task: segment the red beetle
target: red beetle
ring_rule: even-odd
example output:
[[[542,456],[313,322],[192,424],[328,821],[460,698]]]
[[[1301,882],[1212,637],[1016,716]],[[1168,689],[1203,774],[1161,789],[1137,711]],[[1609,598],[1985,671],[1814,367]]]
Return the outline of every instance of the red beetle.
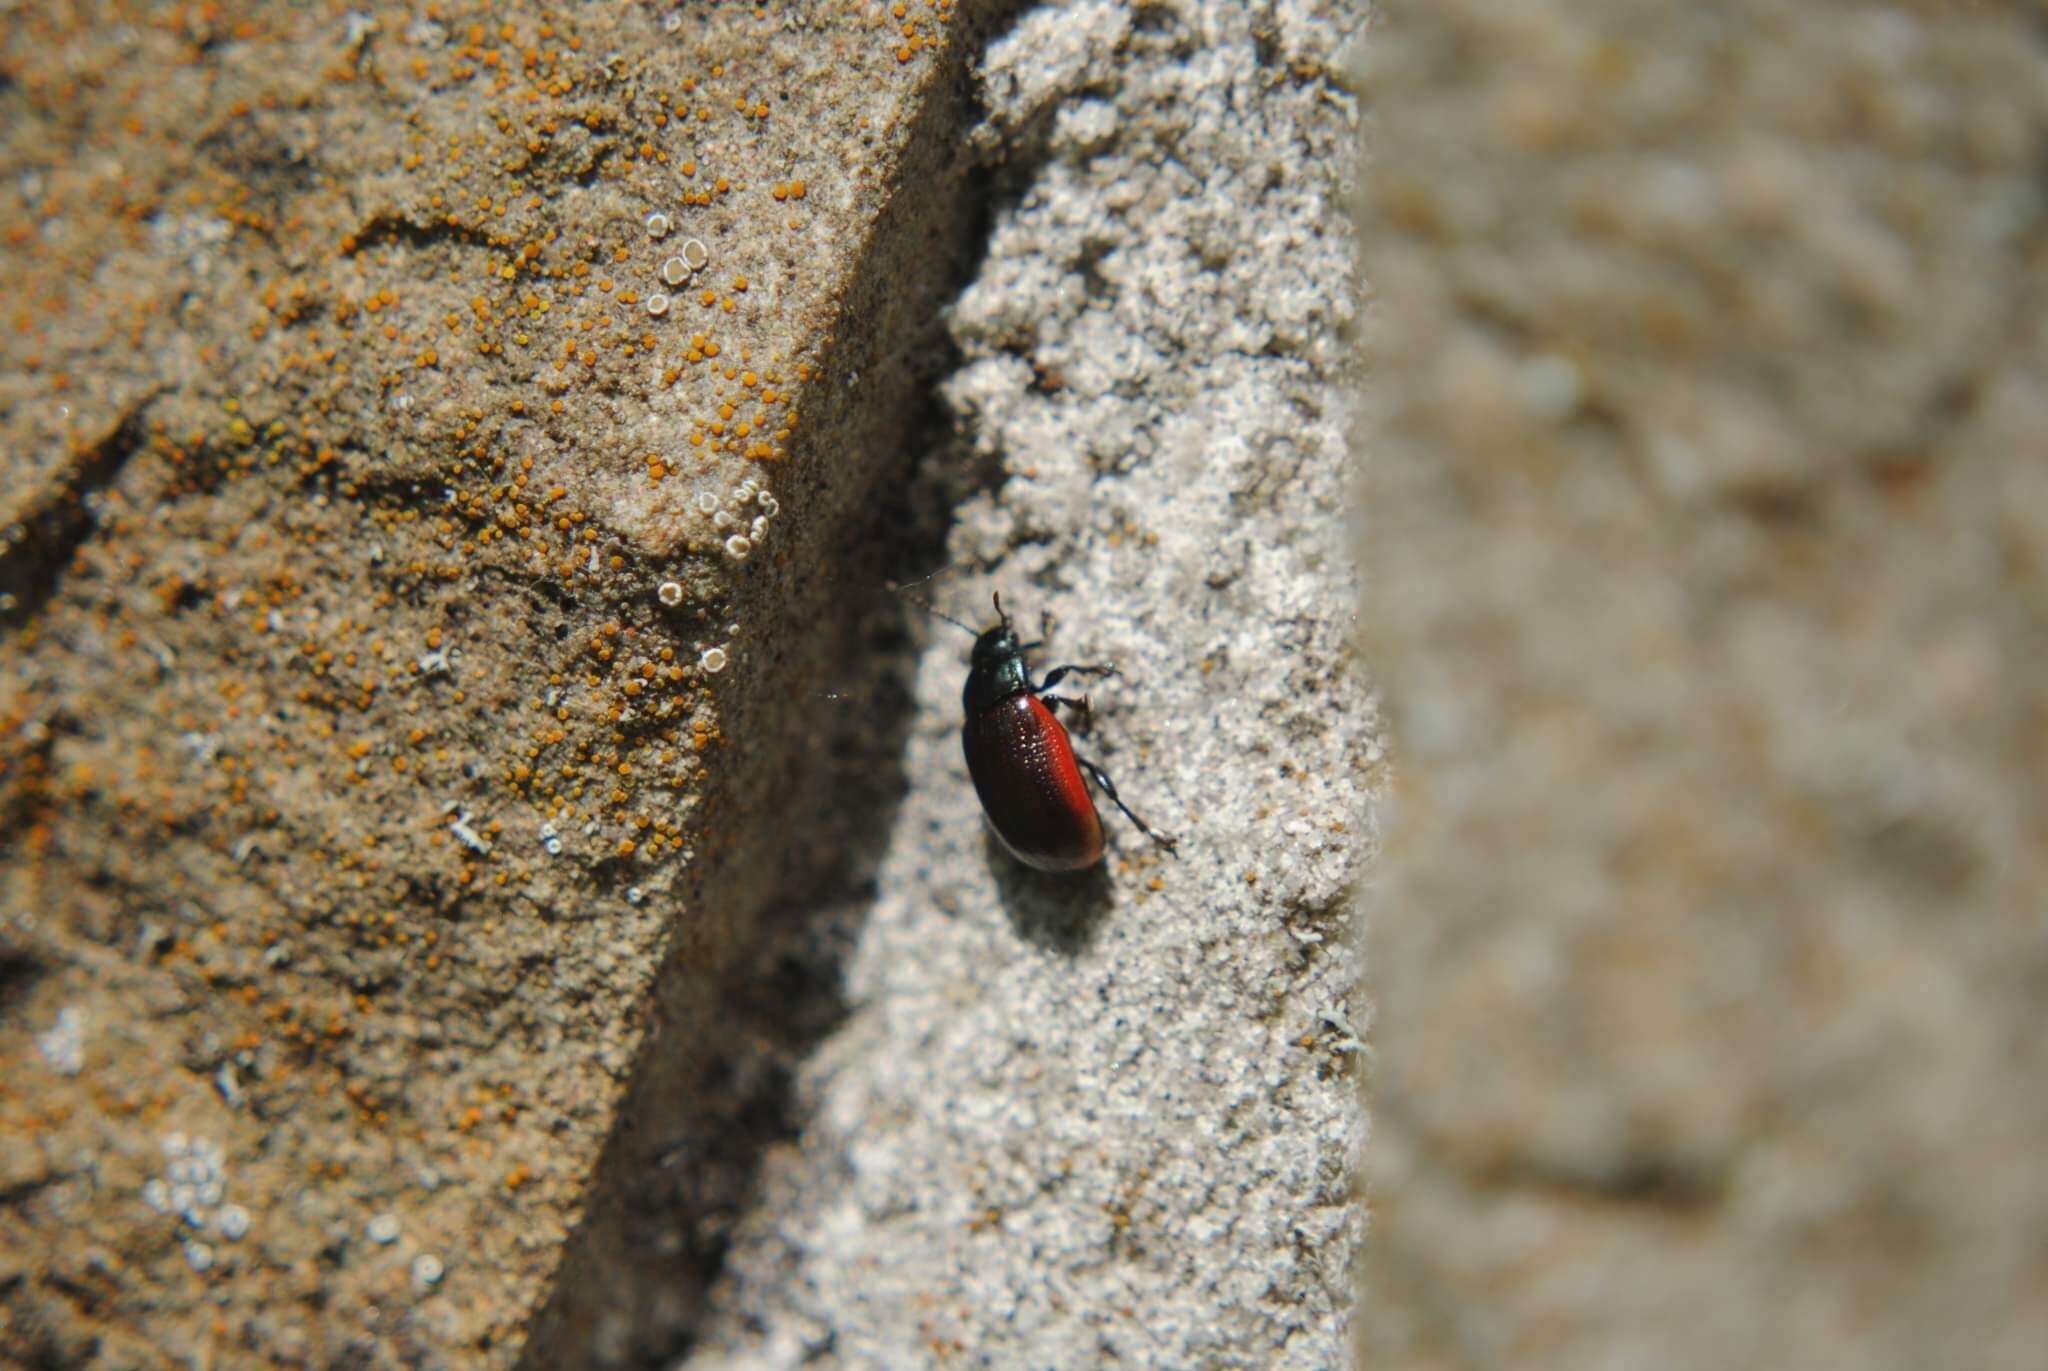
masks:
[[[1121,801],[1112,782],[1095,763],[1075,757],[1067,731],[1054,712],[1060,705],[1085,713],[1088,702],[1046,694],[1068,676],[1114,676],[1112,666],[1068,665],[1053,668],[1040,683],[1033,683],[1024,655],[1040,643],[1021,643],[996,595],[993,602],[1000,622],[977,636],[963,693],[963,747],[970,774],[991,827],[1012,855],[1033,868],[1055,872],[1081,871],[1101,861],[1104,850],[1102,825],[1083,776],[1092,781],[1140,831],[1171,853],[1177,841],[1153,830]]]

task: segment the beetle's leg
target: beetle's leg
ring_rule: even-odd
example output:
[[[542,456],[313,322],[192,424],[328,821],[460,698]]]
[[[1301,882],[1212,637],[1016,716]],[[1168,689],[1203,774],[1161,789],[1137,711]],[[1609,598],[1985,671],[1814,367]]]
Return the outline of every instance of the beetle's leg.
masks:
[[[1042,691],[1054,688],[1069,675],[1091,675],[1107,677],[1119,674],[1115,667],[1107,665],[1063,665],[1049,671],[1037,688]]]
[[[1086,694],[1078,699],[1048,695],[1039,695],[1040,701],[1050,707],[1056,708],[1062,705],[1074,711],[1077,717],[1074,726],[1077,730],[1086,731],[1091,718],[1091,703]]]
[[[1113,783],[1097,764],[1087,760],[1077,758],[1077,764],[1130,821],[1144,834],[1170,853],[1175,853],[1177,846],[1177,839],[1154,830],[1130,809],[1120,798]]]

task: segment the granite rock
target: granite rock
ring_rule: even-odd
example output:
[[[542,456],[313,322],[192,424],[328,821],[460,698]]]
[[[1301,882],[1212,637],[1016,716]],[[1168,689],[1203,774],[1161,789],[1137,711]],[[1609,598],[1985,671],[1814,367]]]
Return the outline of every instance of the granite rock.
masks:
[[[844,1019],[789,1068],[795,1138],[765,1166],[758,1200],[739,1222],[690,1368],[985,1366],[1328,1367],[1342,1363],[1358,1218],[1350,1171],[1364,1140],[1351,893],[1371,853],[1384,750],[1375,701],[1351,645],[1357,588],[1348,545],[1346,451],[1356,284],[1341,203],[1356,137],[1353,107],[1331,65],[1363,14],[1339,4],[1078,2],[1024,10],[976,72],[987,117],[976,135],[995,203],[985,256],[947,318],[960,360],[943,385],[953,435],[923,470],[949,520],[942,573],[916,592],[970,625],[991,622],[990,592],[1027,623],[1052,615],[1041,662],[1113,662],[1122,674],[1091,685],[1093,725],[1077,741],[1113,775],[1126,802],[1180,843],[1168,858],[1111,811],[1107,870],[1084,879],[1035,877],[1002,854],[979,820],[957,733],[967,637],[936,620],[912,661],[915,714],[902,760],[910,788],[882,846],[872,898],[844,911]]]

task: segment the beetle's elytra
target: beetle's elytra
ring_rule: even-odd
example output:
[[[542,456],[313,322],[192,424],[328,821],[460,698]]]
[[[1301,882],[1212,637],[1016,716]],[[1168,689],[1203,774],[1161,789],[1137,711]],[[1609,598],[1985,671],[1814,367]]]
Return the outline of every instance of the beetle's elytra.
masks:
[[[1048,694],[1068,676],[1114,676],[1114,668],[1102,665],[1066,665],[1053,668],[1039,683],[1032,680],[1025,654],[1041,644],[1020,642],[997,596],[993,598],[999,622],[977,636],[963,693],[963,748],[969,771],[991,827],[1007,849],[1024,864],[1053,873],[1087,869],[1103,859],[1104,847],[1102,824],[1086,783],[1090,780],[1151,840],[1172,852],[1176,840],[1156,832],[1122,802],[1109,778],[1094,763],[1077,757],[1055,710],[1060,707],[1086,712],[1087,701]]]

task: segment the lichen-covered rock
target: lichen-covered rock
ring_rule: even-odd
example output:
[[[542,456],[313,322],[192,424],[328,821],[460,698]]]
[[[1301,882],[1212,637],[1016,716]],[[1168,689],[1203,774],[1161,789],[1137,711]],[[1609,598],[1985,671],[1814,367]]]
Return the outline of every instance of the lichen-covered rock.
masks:
[[[841,834],[782,823],[818,783],[814,733],[790,722],[847,644],[836,567],[906,470],[905,430],[937,356],[923,341],[967,245],[961,74],[993,6],[961,0],[893,18],[879,6],[436,5],[19,7],[7,15],[0,85],[0,824],[0,1358],[35,1364],[505,1365],[524,1344],[538,1365],[663,1348],[689,1318],[716,1241],[691,1225],[733,1195],[645,1183],[723,1101],[696,1088],[717,1045],[722,993],[763,905],[840,862]]]

